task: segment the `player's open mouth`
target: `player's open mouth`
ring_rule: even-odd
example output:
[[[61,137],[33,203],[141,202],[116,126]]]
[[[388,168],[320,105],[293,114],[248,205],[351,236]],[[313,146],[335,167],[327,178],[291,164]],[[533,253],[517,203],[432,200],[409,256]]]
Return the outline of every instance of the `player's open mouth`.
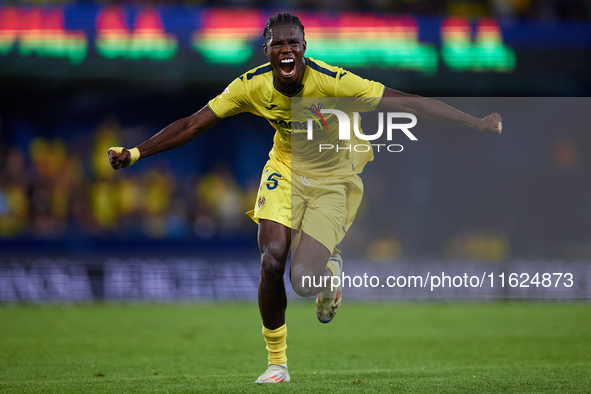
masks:
[[[286,58],[288,59],[283,59],[280,61],[280,65],[281,71],[284,77],[291,77],[295,72],[295,60],[292,58]]]

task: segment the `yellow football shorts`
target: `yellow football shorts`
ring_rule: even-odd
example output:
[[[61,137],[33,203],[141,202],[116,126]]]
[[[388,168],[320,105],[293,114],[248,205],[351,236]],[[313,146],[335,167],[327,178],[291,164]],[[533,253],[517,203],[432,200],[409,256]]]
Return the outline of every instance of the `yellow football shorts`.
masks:
[[[355,217],[363,195],[363,185],[360,177],[356,174],[338,178],[310,178],[292,173],[288,166],[274,160],[268,160],[263,172],[254,210],[246,213],[257,223],[262,219],[268,219],[284,225],[298,232],[301,230],[320,242],[332,253],[338,253],[336,246],[341,242],[352,223]]]

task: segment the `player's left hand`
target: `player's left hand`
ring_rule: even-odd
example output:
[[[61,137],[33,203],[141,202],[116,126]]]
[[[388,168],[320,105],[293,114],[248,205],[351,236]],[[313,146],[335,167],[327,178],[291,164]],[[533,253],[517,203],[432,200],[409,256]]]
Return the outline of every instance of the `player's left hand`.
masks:
[[[500,115],[496,113],[492,113],[481,120],[481,124],[478,130],[484,133],[495,134],[501,134],[502,130],[502,119]]]

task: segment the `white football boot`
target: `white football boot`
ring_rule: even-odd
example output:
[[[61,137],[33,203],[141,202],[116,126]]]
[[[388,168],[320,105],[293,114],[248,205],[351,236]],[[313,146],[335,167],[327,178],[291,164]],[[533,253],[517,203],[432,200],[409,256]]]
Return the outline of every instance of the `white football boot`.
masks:
[[[287,382],[291,381],[287,369],[287,365],[282,365],[272,364],[268,366],[268,369],[254,382],[257,384],[276,383]]]
[[[316,302],[316,312],[318,319],[321,323],[329,323],[335,316],[341,304],[342,288],[342,284],[341,282],[337,288],[331,290],[331,284],[329,283],[327,287],[323,291],[319,293]],[[342,257],[338,254],[330,257],[329,262],[331,262],[337,267],[337,276],[341,279],[342,269]]]

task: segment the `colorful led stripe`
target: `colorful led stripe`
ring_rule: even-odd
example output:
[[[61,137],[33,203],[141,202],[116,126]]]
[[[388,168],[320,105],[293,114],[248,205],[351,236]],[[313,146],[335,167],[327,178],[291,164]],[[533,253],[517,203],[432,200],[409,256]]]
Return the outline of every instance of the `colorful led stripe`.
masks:
[[[174,35],[165,32],[160,15],[155,8],[143,8],[136,17],[133,31],[129,30],[126,20],[126,12],[124,8],[119,6],[110,6],[102,9],[97,18],[97,35],[96,44],[98,53],[109,59],[119,57],[129,59],[140,59],[145,58],[155,60],[170,60],[176,55],[178,48],[177,40]]]
[[[201,14],[201,29],[194,33],[192,40],[192,45],[195,50],[202,54],[206,62],[216,64],[243,64],[250,59],[254,51],[254,40],[261,36],[265,21],[261,13],[256,10],[239,10],[223,9],[206,11]]]
[[[96,47],[100,55],[108,59],[127,56],[126,54],[131,36],[126,20],[126,13],[124,8],[119,6],[109,6],[101,10],[97,18],[96,24],[97,30]]]
[[[4,7],[0,9],[0,54],[4,55],[11,51],[18,38],[18,19],[19,9],[16,7]]]
[[[514,51],[510,48],[504,45],[499,26],[493,19],[484,18],[479,21],[476,30],[476,36],[474,44],[471,39],[472,27],[469,22],[461,18],[451,17],[444,21],[441,29],[442,43],[441,54],[446,65],[455,71],[474,71],[481,72],[485,71],[510,72],[516,67],[516,57]]]
[[[306,15],[301,19],[305,25],[306,36],[308,43],[307,54],[333,64],[337,64],[347,67],[365,67],[372,66],[419,71],[428,74],[434,73],[438,65],[438,60],[435,48],[431,44],[419,43],[418,38],[418,28],[415,19],[411,17],[381,17],[371,14],[364,15],[356,14],[342,14],[337,18],[314,15]]]
[[[438,51],[432,43],[419,42],[419,26],[416,19],[410,16],[385,16],[366,13],[316,14],[298,13],[305,26],[307,43],[307,55],[335,65],[351,68],[374,67],[416,71],[426,75],[433,75],[439,67]],[[0,56],[15,52],[23,56],[35,55],[67,58],[73,64],[81,63],[86,57],[88,50],[87,35],[94,32],[72,31],[65,29],[63,8],[55,7],[49,8],[8,6],[0,8]],[[164,29],[161,13],[154,7],[139,8],[131,30],[128,25],[128,8],[120,5],[93,9],[90,14],[96,12],[96,50],[100,56],[107,59],[150,60],[167,61],[173,59],[179,51],[177,37]],[[193,30],[190,40],[191,47],[202,56],[205,63],[237,66],[252,62],[254,52],[263,50],[258,46],[262,43],[261,35],[267,17],[258,9],[210,9],[195,13],[197,20],[194,25],[187,22],[182,26],[173,25],[177,32]],[[441,59],[446,66],[457,72],[511,72],[517,64],[514,51],[504,44],[500,28],[495,20],[486,17],[477,22],[473,39],[473,25],[463,18],[451,17],[444,20],[441,26]]]
[[[81,31],[69,31],[65,29],[63,11],[59,8],[42,9],[38,7],[2,7],[0,11],[0,54],[8,54],[16,43],[19,55],[26,56],[33,54],[40,56],[68,58],[72,64],[79,64],[85,59],[87,52],[87,38],[85,33]]]

